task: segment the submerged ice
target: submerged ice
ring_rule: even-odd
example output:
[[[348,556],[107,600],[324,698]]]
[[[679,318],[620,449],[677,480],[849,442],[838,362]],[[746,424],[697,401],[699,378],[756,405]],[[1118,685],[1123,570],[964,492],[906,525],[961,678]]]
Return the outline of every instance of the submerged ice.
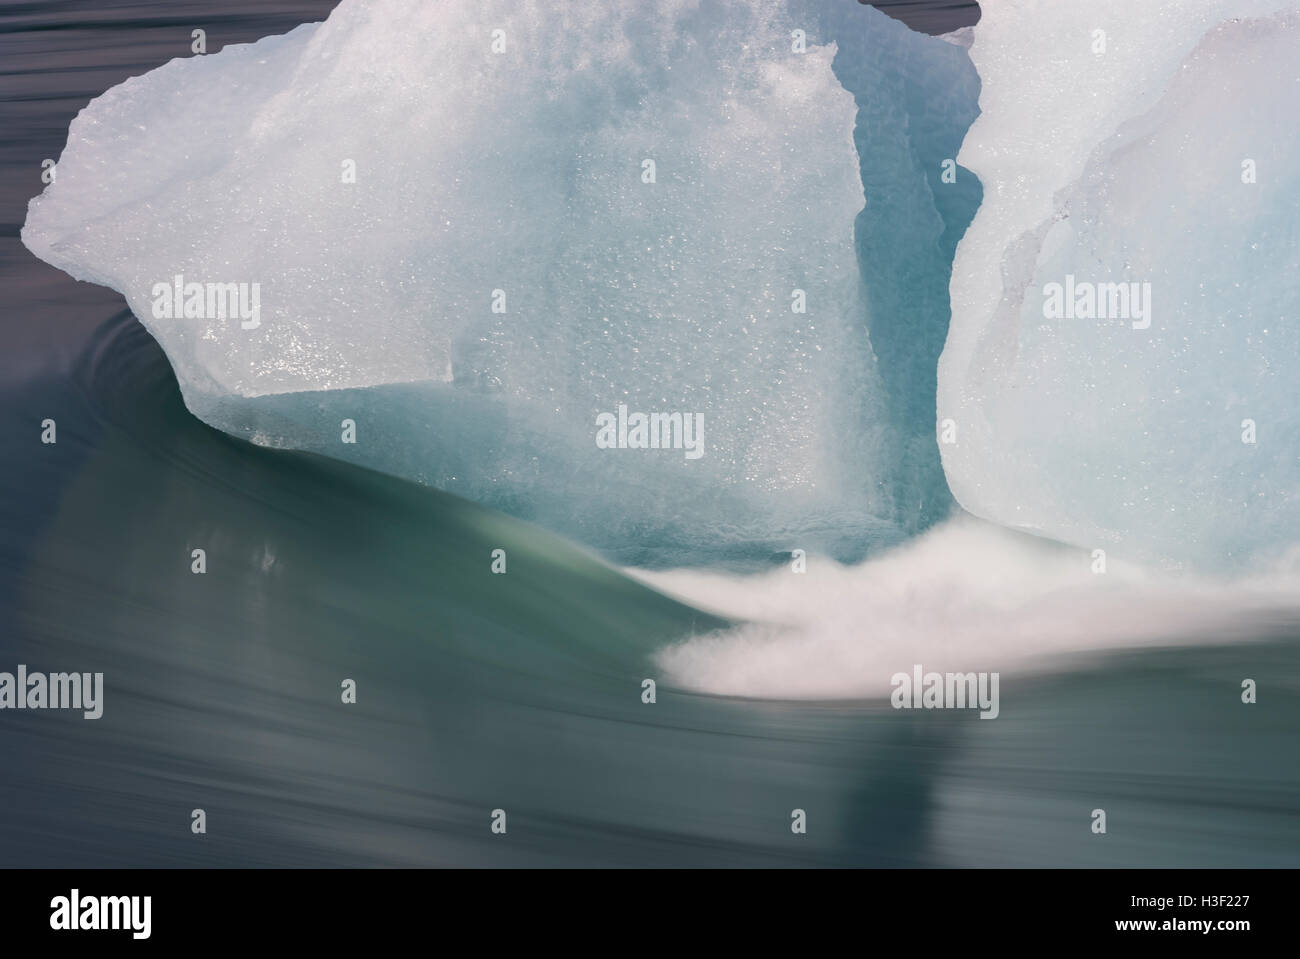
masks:
[[[962,51],[858,6],[831,18],[764,0],[593,4],[344,0],[326,22],[204,57],[180,59],[107,91],[76,118],[53,185],[33,201],[22,238],[36,254],[76,276],[118,288],[170,357],[189,408],[208,423],[267,445],[316,450],[448,489],[571,533],[628,561],[753,554],[800,547],[851,557],[948,507],[932,441],[934,366],[945,325],[950,220],[970,218],[937,204],[920,165],[939,171],[924,150],[953,152],[974,110],[973,73]],[[620,409],[671,412],[706,425],[700,456],[599,440],[603,418]],[[213,307],[212,289],[258,292],[258,320],[235,321]],[[879,371],[870,338],[878,334],[888,356],[915,357],[921,375]],[[909,281],[928,302],[901,308],[896,260],[916,252]],[[854,129],[871,155],[874,208],[866,200]],[[920,396],[920,414],[901,427],[907,390]],[[890,193],[891,175],[909,185]]]

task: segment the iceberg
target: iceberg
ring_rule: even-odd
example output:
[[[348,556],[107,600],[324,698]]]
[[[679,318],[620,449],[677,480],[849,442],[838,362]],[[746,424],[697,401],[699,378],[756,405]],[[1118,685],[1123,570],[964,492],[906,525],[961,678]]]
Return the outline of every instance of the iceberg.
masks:
[[[1291,380],[1296,359],[1300,132],[1290,115],[1300,33],[1294,0],[1051,3],[990,1],[977,28],[944,38],[924,37],[868,7],[787,2],[687,0],[599,5],[344,0],[326,21],[215,54],[175,60],[99,96],[75,120],[53,184],[32,201],[22,239],[35,254],[79,278],[117,288],[170,357],[189,410],[213,426],[263,445],[314,451],[442,488],[573,536],[623,562],[648,565],[763,559],[798,548],[856,562],[945,519],[955,502],[980,518],[1082,547],[1167,566],[1235,567],[1275,558],[1300,539],[1300,417]]]
[[[974,111],[977,82],[965,51],[853,4],[835,12],[766,0],[598,4],[344,0],[324,22],[206,56],[177,59],[96,98],[73,122],[54,183],[32,202],[22,238],[32,252],[76,277],[116,288],[168,354],[190,411],[213,426],[264,445],[315,451],[443,488],[565,532],[628,562],[700,561],[805,548],[852,560],[946,514],[951,506],[932,438],[936,363],[947,325],[946,289],[952,249],[979,199],[974,177],[939,191],[942,157],[953,157]],[[655,415],[699,425],[702,446],[684,457],[679,437],[642,428]],[[615,443],[601,442],[600,424],[628,421]]]
[[[1300,357],[1300,234],[1300,130],[1293,105],[1300,74],[1300,7],[1280,0],[1056,3],[985,2],[970,53],[982,82],[980,118],[970,128],[959,159],[983,181],[984,201],[957,250],[951,284],[952,320],[939,366],[940,451],[952,493],[966,510],[1006,526],[1160,565],[1231,569],[1267,562],[1300,540],[1300,415],[1295,378]]]

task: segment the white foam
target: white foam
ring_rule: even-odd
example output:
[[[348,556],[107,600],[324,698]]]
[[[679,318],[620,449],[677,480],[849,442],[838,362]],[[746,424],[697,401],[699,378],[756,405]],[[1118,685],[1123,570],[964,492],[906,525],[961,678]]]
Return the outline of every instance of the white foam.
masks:
[[[740,576],[685,570],[631,573],[658,589],[699,607],[745,623],[734,628],[689,639],[660,651],[656,660],[671,685],[712,694],[765,698],[816,699],[875,697],[888,693],[891,676],[920,664],[929,672],[985,671],[1013,675],[1057,668],[1062,656],[1108,649],[1228,641],[1265,635],[1285,624],[1300,625],[1300,550],[1269,570],[1233,579],[1164,572],[1108,560],[1105,574],[1094,573],[1094,555],[961,515],[906,545],[862,565],[846,566],[812,556],[803,575],[788,566],[760,576]]]

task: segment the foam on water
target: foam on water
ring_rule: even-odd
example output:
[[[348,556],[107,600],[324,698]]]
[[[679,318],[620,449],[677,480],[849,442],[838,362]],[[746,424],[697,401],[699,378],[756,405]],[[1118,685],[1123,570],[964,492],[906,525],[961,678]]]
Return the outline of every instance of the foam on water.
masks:
[[[633,572],[643,581],[698,608],[743,621],[742,625],[685,640],[661,650],[656,661],[670,684],[712,694],[781,699],[877,698],[889,694],[891,676],[922,664],[926,672],[996,672],[1010,677],[1060,669],[1072,655],[1143,646],[1217,643],[1281,635],[1300,626],[1300,549],[1271,566],[1237,578],[1188,575],[1109,560],[1101,574],[1090,552],[1007,530],[963,514],[893,551],[855,567],[809,556],[806,573],[795,573],[789,565],[759,577],[692,571]]]

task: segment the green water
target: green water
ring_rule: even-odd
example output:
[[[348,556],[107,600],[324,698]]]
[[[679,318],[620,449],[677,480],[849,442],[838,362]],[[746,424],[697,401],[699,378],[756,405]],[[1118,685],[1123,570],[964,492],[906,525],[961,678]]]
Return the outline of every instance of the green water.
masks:
[[[1300,662],[1294,637],[1223,648],[1176,648],[1085,661],[1054,677],[1003,680],[1001,717],[988,723],[972,712],[894,712],[885,702],[789,703],[734,700],[678,692],[656,675],[651,655],[663,645],[723,624],[645,588],[581,549],[542,530],[435,491],[309,455],[256,448],[203,426],[184,410],[165,362],[132,321],[120,319],[79,391],[97,426],[59,442],[71,477],[15,578],[11,659],[33,668],[104,671],[104,718],[15,712],[3,717],[7,774],[1,787],[0,864],[285,865],[1294,865],[1300,857],[1300,782],[1293,737],[1300,715]],[[1239,703],[1239,676],[1260,681],[1259,703]],[[1108,833],[1090,832],[1092,809],[1107,809]],[[206,810],[208,834],[190,833],[192,809]],[[206,549],[207,573],[192,573],[191,549]],[[642,702],[642,680],[660,679],[654,704]],[[342,680],[356,680],[357,703],[342,703]],[[807,834],[791,832],[794,809],[806,812]],[[506,811],[506,833],[490,831],[495,809]],[[506,573],[491,572],[495,549],[505,550]],[[22,510],[21,493],[7,498],[10,515]]]

